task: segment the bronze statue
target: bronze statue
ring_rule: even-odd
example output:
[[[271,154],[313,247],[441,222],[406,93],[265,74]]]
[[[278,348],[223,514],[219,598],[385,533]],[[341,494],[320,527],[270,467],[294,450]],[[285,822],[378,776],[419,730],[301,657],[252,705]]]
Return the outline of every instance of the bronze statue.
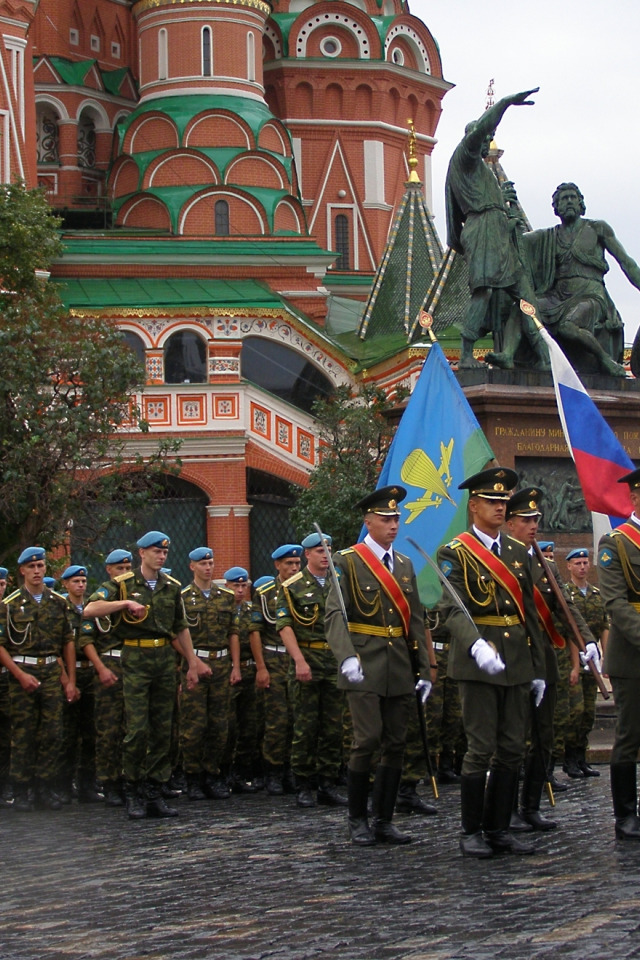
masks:
[[[640,290],[640,267],[626,252],[607,223],[583,217],[586,209],[582,193],[574,183],[561,183],[552,197],[553,210],[562,222],[554,227],[534,231],[523,236],[523,247],[531,266],[535,286],[540,319],[552,335],[569,354],[569,358],[579,372],[592,372],[593,368],[610,376],[623,377],[627,374],[619,361],[623,358],[623,325],[619,314],[604,285],[604,277],[609,268],[604,255],[606,250],[614,257],[631,283]],[[499,366],[513,366],[513,358],[520,339],[517,326],[510,319],[502,353],[487,358]]]
[[[530,95],[538,91],[534,88],[502,99],[487,109],[479,119],[468,124],[463,138],[456,148],[450,160],[445,187],[448,242],[450,247],[464,256],[468,269],[471,298],[462,332],[462,346],[459,368],[481,366],[473,357],[473,345],[487,326],[487,311],[494,291],[503,291],[517,304],[522,298],[535,305],[533,288],[527,271],[523,268],[506,204],[497,178],[484,162],[497,127],[509,106],[531,105]],[[547,350],[538,332],[531,326],[528,318],[522,317],[522,327],[538,359],[538,368],[549,369]]]

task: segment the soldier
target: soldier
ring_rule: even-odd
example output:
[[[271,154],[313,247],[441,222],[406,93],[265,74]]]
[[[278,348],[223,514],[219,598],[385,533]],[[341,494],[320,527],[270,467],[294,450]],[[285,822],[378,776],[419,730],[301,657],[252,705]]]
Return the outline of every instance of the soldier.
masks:
[[[458,681],[468,747],[462,764],[461,791],[462,832],[460,847],[463,856],[489,858],[496,852],[533,853],[535,848],[508,832],[520,764],[524,755],[530,691],[534,692],[537,707],[545,691],[545,661],[535,604],[528,552],[522,543],[500,533],[511,491],[518,479],[515,471],[495,466],[466,479],[458,487],[469,492],[468,506],[472,527],[438,550],[439,567],[461,599],[472,620],[445,590],[439,609],[452,638],[447,675]]]
[[[64,706],[64,738],[59,795],[63,802],[70,802],[74,778],[76,783],[78,801],[84,803],[101,801],[102,797],[95,789],[95,706],[93,665],[83,652],[80,643],[83,608],[87,582],[87,567],[75,564],[66,568],[60,576],[61,584],[66,591],[70,610],[70,619],[74,630],[76,649],[76,685],[80,693],[79,700]]]
[[[0,617],[0,663],[8,669],[12,735],[11,750],[11,776],[14,792],[14,809],[23,812],[33,811],[32,783],[35,776],[39,777],[39,800],[47,809],[58,810],[62,805],[53,787],[59,772],[60,748],[62,742],[64,698],[61,693],[61,671],[58,658],[64,658],[65,670],[64,695],[69,703],[76,698],[74,633],[70,621],[68,604],[62,596],[43,585],[46,553],[42,547],[28,547],[18,557],[19,572],[24,581],[24,585],[3,599]]]
[[[424,704],[431,687],[423,616],[413,567],[409,558],[394,550],[392,545],[399,528],[399,504],[407,494],[404,488],[394,485],[381,488],[361,499],[356,505],[363,513],[367,534],[363,542],[339,553],[335,560],[340,585],[331,589],[326,609],[328,639],[339,666],[338,686],[347,692],[353,727],[353,741],[348,768],[348,822],[351,841],[360,847],[377,843],[407,844],[412,838],[396,829],[392,821],[401,775],[409,711],[414,709],[414,691],[418,691]],[[367,818],[367,802],[370,772],[377,756],[379,761],[376,769],[373,790],[373,820],[370,828]],[[416,682],[416,666],[422,677]],[[416,663],[412,662],[411,648],[415,653]]]
[[[233,591],[213,584],[214,558],[213,551],[207,547],[199,547],[189,553],[190,567],[194,579],[182,592],[186,615],[196,655],[204,660],[211,667],[211,676],[202,679],[195,687],[189,688],[183,676],[180,688],[180,743],[183,766],[187,782],[187,795],[190,800],[201,800],[206,798],[227,799],[230,795],[228,787],[221,775],[221,764],[226,746],[231,706],[232,685],[241,681],[239,643],[236,625],[236,604]],[[184,661],[182,669],[186,673]]]
[[[534,741],[526,757],[520,817],[512,818],[510,829],[526,829],[526,825],[536,830],[547,831],[557,828],[556,821],[540,816],[540,804],[544,783],[552,757],[554,740],[553,721],[557,694],[558,670],[555,649],[565,647],[566,641],[558,630],[553,617],[561,617],[561,606],[544,569],[535,554],[533,546],[541,516],[540,505],[542,494],[537,488],[526,488],[512,495],[506,507],[507,526],[512,537],[524,543],[529,553],[529,564],[533,581],[534,599],[544,637],[545,677],[546,685],[542,699],[531,722],[531,736]],[[580,613],[568,596],[564,597],[570,605],[579,630],[586,645],[594,644],[594,639]],[[563,591],[563,585],[555,564],[550,563],[549,567],[559,589]]]
[[[640,746],[640,576],[640,469],[636,469],[617,480],[629,484],[632,513],[628,521],[620,525],[610,534],[602,537],[599,544],[598,559],[600,589],[610,621],[610,630],[605,655],[605,671],[610,678],[617,710],[617,723],[610,770],[616,837],[621,840],[640,840],[640,820],[638,810],[636,763]]]
[[[301,542],[308,566],[283,582],[279,587],[277,601],[277,628],[291,658],[290,674],[293,704],[293,734],[291,764],[297,787],[296,804],[304,809],[314,807],[316,803],[333,806],[346,804],[346,799],[339,792],[336,785],[341,765],[344,695],[337,685],[335,659],[326,640],[324,626],[325,603],[329,588],[327,555],[318,533],[312,533]],[[332,539],[323,534],[328,550]],[[316,786],[316,798],[312,795]]]
[[[120,621],[120,614],[113,617],[109,616],[92,620],[83,619],[80,631],[80,646],[84,655],[94,666],[94,683],[96,750],[96,776],[103,786],[105,805],[110,806],[123,806],[122,773],[122,744],[124,736],[124,703],[121,660],[121,642],[115,629]],[[106,556],[105,563],[107,575],[111,581],[130,571],[133,558],[129,551],[115,548]],[[88,601],[102,600],[102,594],[94,593]]]
[[[264,692],[264,734],[262,744],[262,756],[265,769],[267,792],[272,795],[282,795],[285,791],[290,771],[290,761],[293,715],[288,679],[289,658],[285,647],[276,628],[276,603],[279,586],[299,571],[303,549],[301,545],[285,544],[278,547],[272,554],[276,570],[276,577],[265,578],[265,584],[255,583],[256,590],[252,618],[253,625],[260,633],[265,666],[270,678]]]
[[[431,678],[433,685],[426,707],[430,753],[437,768],[437,779],[439,784],[444,785],[458,784],[461,778],[456,771],[456,761],[460,760],[466,749],[458,687],[456,682],[447,676],[447,667],[450,645],[450,637],[447,631],[439,622],[439,613],[436,609],[428,611],[428,621],[431,625],[431,630],[434,658],[431,662]]]
[[[570,689],[570,718],[565,740],[565,770],[569,776],[597,777],[601,774],[586,761],[589,735],[595,722],[597,682],[588,668],[579,671],[579,681]],[[608,620],[600,590],[588,582],[588,574],[590,567],[589,552],[586,547],[571,549],[566,558],[570,579],[566,585],[568,594],[588,625],[594,637],[599,639],[604,652],[608,635]]]
[[[170,541],[161,531],[150,531],[137,541],[141,563],[139,570],[126,573],[102,585],[96,593],[99,599],[91,600],[85,608],[85,618],[121,615],[116,630],[123,643],[122,659],[126,730],[123,747],[123,771],[128,815],[130,819],[140,819],[149,815],[163,818],[177,816],[178,811],[167,804],[162,794],[163,785],[168,783],[171,773],[170,755],[172,718],[176,691],[176,674],[173,644],[188,661],[187,682],[189,686],[197,684],[200,674],[207,676],[210,668],[195,656],[185,615],[179,582],[160,571],[166,562]]]
[[[232,699],[228,741],[225,758],[227,766],[231,766],[229,780],[232,792],[254,794],[259,789],[255,781],[258,762],[258,716],[256,683],[264,684],[266,671],[263,658],[260,637],[252,622],[253,607],[250,598],[251,583],[247,569],[237,566],[228,569],[224,575],[226,588],[235,595],[235,629],[239,639],[238,658],[233,676],[234,687]],[[260,675],[258,678],[258,663],[260,667]]]

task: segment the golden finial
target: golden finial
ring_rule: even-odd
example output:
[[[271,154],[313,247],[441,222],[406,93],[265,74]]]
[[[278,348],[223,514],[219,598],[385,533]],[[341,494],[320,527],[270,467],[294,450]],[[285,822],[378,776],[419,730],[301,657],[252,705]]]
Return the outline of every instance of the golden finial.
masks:
[[[410,171],[407,183],[413,183],[422,184],[416,170],[418,163],[418,158],[416,154],[417,137],[415,131],[414,119],[410,118],[406,121],[409,127],[408,148],[408,164]]]

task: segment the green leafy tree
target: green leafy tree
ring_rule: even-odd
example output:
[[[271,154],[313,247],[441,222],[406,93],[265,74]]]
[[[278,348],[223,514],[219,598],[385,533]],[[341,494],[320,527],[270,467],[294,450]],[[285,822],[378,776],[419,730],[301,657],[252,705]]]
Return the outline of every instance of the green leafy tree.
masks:
[[[357,501],[374,489],[395,429],[390,419],[391,412],[402,398],[396,395],[392,404],[383,390],[372,386],[365,386],[355,395],[347,385],[337,389],[331,398],[317,400],[312,411],[317,419],[321,446],[321,461],[311,474],[309,486],[300,493],[291,512],[291,518],[300,539],[314,530],[314,522],[319,524],[323,531],[331,535],[335,549],[343,548],[357,541],[363,519],[354,506]]]
[[[102,319],[72,316],[62,305],[56,285],[34,272],[45,270],[62,249],[58,233],[59,221],[51,213],[42,192],[26,190],[22,183],[0,186],[0,459],[0,560],[10,562],[24,545],[39,544],[48,548],[66,545],[70,528],[76,522],[96,536],[98,520],[103,529],[110,524],[109,505],[114,499],[132,509],[146,497],[158,471],[167,466],[168,447],[158,446],[146,460],[128,452],[147,427],[132,402],[132,394],[144,384],[144,371],[114,325]]]

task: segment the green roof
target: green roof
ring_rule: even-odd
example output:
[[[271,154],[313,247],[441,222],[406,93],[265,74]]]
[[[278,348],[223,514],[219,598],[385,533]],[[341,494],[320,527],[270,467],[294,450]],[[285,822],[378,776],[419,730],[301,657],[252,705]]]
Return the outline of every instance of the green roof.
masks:
[[[192,264],[199,262],[209,262],[213,259],[228,258],[236,264],[241,257],[267,258],[273,262],[275,258],[310,258],[319,257],[325,260],[331,256],[312,239],[295,235],[290,239],[259,236],[254,238],[196,239],[168,236],[165,231],[148,231],[128,232],[113,230],[100,233],[92,231],[63,234],[64,253],[60,261],[73,262],[75,258],[86,258],[98,263],[119,261],[129,263],[157,262],[166,263],[188,262]]]
[[[51,56],[49,60],[59,74],[64,83],[71,85],[83,85],[86,77],[91,67],[95,65],[96,60],[74,61],[59,57]]]
[[[119,95],[122,82],[128,72],[128,68],[124,67],[116,70],[108,71],[101,70],[101,74],[106,91],[114,95]]]

